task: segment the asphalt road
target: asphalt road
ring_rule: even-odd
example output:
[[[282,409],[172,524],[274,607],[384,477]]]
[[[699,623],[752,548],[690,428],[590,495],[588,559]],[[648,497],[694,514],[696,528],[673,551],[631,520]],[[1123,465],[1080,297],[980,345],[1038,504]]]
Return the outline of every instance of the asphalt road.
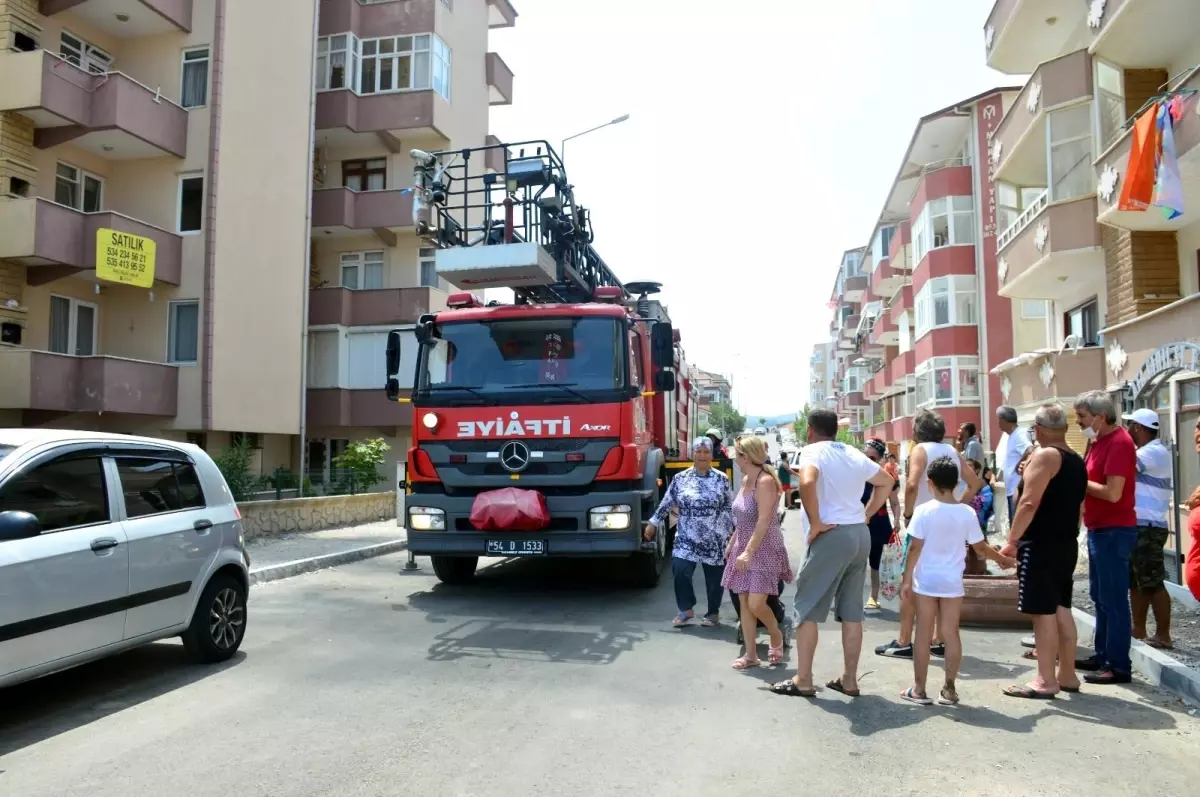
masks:
[[[301,795],[723,795],[800,789],[800,793],[839,795],[974,794],[1003,795],[1195,793],[1200,770],[1198,721],[1180,703],[1143,685],[1099,689],[1045,703],[1003,698],[999,687],[1027,676],[1015,632],[968,631],[959,708],[918,708],[897,699],[912,672],[906,663],[867,656],[862,663],[864,696],[853,700],[825,690],[814,700],[775,697],[763,688],[791,670],[733,672],[733,629],[679,631],[669,626],[674,608],[669,578],[652,592],[619,585],[609,563],[530,561],[493,564],[469,587],[440,586],[424,561],[419,573],[401,573],[402,556],[391,556],[254,588],[248,641],[235,661],[214,669],[187,665],[178,644],[164,643],[0,693],[0,796],[129,797],[171,794],[270,797]],[[834,677],[841,667],[835,626],[829,625],[818,653],[817,678]],[[867,625],[867,646],[883,643],[894,635],[894,614],[887,612]],[[802,552],[794,516],[786,521],[794,558]]]

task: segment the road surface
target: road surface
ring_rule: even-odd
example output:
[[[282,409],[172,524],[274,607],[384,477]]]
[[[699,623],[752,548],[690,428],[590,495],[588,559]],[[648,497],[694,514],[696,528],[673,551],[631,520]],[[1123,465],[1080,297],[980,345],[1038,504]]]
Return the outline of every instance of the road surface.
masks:
[[[258,587],[252,590],[250,632],[242,653],[226,666],[208,670],[187,665],[176,643],[164,643],[0,693],[0,795],[72,797],[375,795],[715,795],[784,793],[870,795],[1194,794],[1200,773],[1198,721],[1177,701],[1142,685],[1099,689],[1045,703],[1003,698],[1000,686],[1028,677],[1015,632],[968,632],[959,708],[918,708],[897,699],[911,672],[906,663],[868,655],[862,663],[864,697],[852,700],[825,690],[814,700],[775,697],[763,688],[791,670],[733,672],[733,629],[678,631],[669,625],[675,610],[668,577],[653,592],[616,585],[613,567],[601,563],[497,562],[468,587],[439,586],[425,561],[420,573],[401,574],[402,556],[391,556]],[[818,654],[817,675],[822,681],[839,673],[836,627],[829,625]],[[893,638],[895,615],[868,621],[868,647]],[[789,517],[789,545],[798,560],[797,518]]]

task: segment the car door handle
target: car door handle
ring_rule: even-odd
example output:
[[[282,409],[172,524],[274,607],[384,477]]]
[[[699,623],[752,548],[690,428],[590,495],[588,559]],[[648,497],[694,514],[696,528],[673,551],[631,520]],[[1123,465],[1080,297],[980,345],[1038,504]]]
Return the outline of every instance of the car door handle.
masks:
[[[204,533],[208,532],[213,527],[213,523],[209,520],[205,519],[194,521],[193,527],[197,532]]]
[[[90,548],[94,553],[99,554],[117,547],[119,544],[118,540],[114,538],[99,538],[91,541]]]

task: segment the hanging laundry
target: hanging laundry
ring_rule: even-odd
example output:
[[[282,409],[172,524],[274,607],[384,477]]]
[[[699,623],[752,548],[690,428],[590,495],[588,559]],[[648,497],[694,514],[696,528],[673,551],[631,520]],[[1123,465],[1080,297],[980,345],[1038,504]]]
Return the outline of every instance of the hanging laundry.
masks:
[[[1165,218],[1169,220],[1181,216],[1184,209],[1184,195],[1174,136],[1173,105],[1181,98],[1177,96],[1160,108],[1157,121],[1161,145],[1155,184],[1153,206],[1161,208]]]
[[[1169,102],[1169,109],[1171,118],[1174,123],[1178,123],[1183,118],[1183,113],[1184,95],[1180,94],[1175,94]]]
[[[1149,208],[1153,199],[1156,180],[1157,162],[1161,147],[1161,136],[1158,124],[1158,116],[1160,104],[1155,102],[1136,120],[1133,132],[1129,159],[1122,182],[1122,187],[1117,210],[1126,211],[1143,211]]]

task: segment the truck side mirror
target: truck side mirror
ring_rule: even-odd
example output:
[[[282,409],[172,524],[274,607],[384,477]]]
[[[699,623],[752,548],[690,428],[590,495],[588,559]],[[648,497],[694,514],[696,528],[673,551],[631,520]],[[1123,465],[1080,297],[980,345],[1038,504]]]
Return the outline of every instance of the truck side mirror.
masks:
[[[657,322],[651,328],[651,358],[654,365],[660,368],[671,368],[674,364],[674,336],[672,324],[662,322]]]
[[[394,330],[388,333],[386,348],[386,375],[389,380],[399,374],[401,358],[401,332]]]
[[[654,377],[654,386],[656,391],[661,392],[670,392],[676,390],[676,381],[675,372],[663,370],[656,373]]]

